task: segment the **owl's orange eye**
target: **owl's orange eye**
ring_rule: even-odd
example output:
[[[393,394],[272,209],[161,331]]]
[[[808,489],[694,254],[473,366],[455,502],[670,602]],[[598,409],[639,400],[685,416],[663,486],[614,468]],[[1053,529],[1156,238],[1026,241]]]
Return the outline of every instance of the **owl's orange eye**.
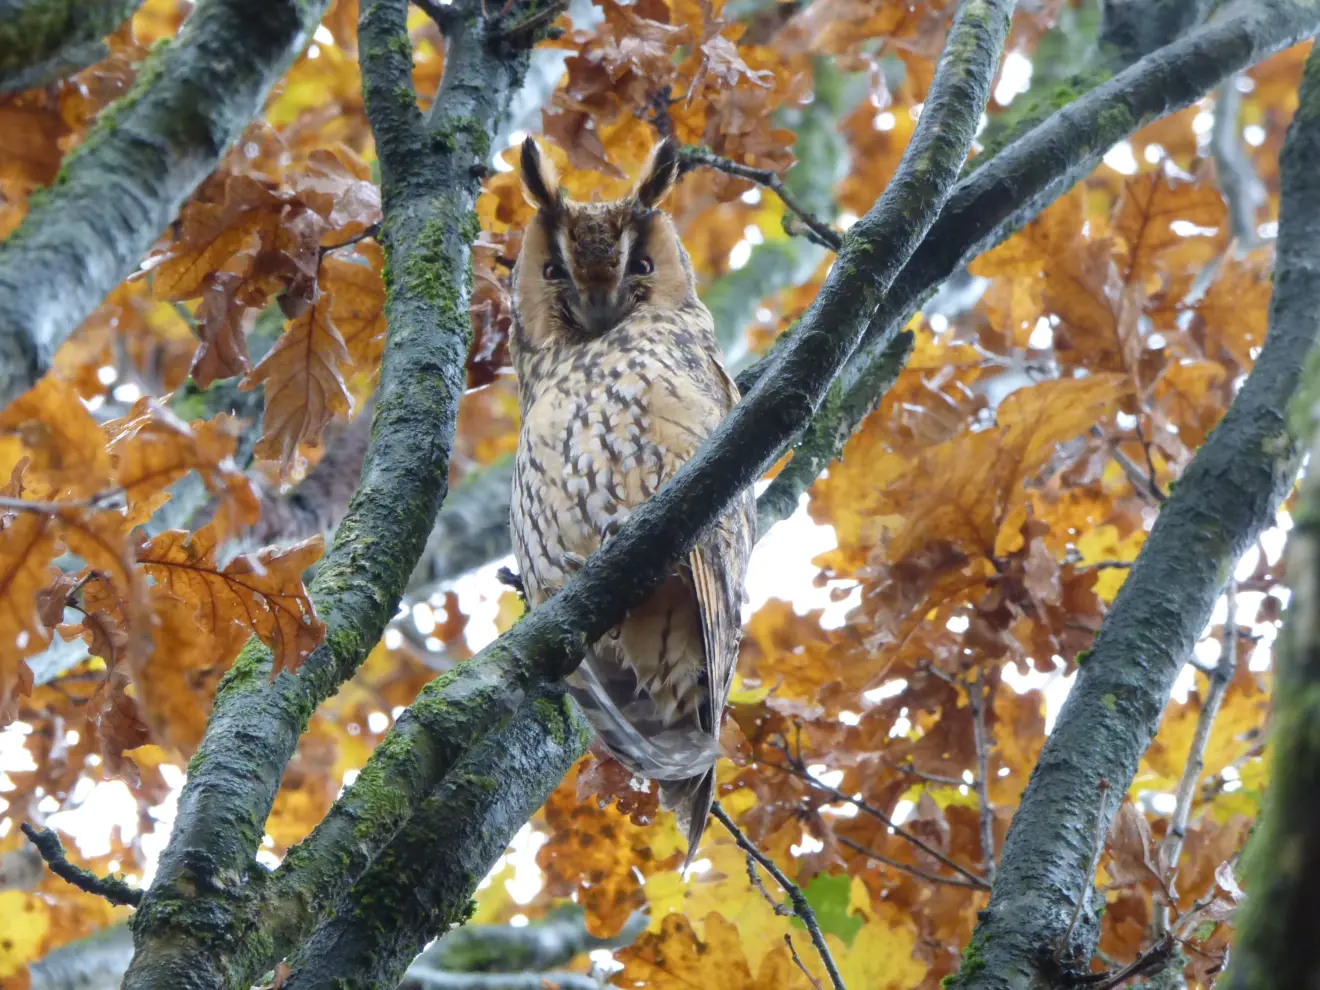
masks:
[[[643,276],[651,274],[654,270],[654,266],[652,260],[647,256],[639,256],[630,261],[628,268],[630,274]]]
[[[568,274],[564,267],[554,262],[547,262],[543,268],[543,278],[548,281],[558,281],[568,279]]]

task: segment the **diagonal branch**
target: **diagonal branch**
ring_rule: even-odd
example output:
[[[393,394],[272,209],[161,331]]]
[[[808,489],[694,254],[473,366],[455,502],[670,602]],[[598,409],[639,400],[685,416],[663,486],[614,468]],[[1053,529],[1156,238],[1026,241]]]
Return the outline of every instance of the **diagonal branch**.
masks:
[[[327,8],[329,0],[201,0],[185,22],[176,40],[147,58],[131,91],[101,114],[85,140],[66,160],[52,188],[33,194],[26,220],[0,246],[0,407],[31,387],[49,366],[55,350],[116,285],[134,270],[147,250],[173,220],[186,197],[206,178],[260,107],[270,89],[301,50]]]
[[[1295,525],[1289,540],[1287,574],[1292,595],[1276,651],[1277,674],[1272,719],[1270,782],[1263,813],[1250,839],[1244,862],[1245,881],[1252,894],[1236,920],[1238,935],[1228,973],[1218,983],[1230,990],[1259,986],[1300,986],[1313,979],[1319,965],[1313,893],[1320,878],[1320,831],[1316,830],[1320,767],[1315,729],[1320,701],[1320,564],[1316,521],[1320,516],[1320,479],[1315,472],[1317,445],[1315,390],[1317,386],[1314,349],[1306,368],[1305,399],[1294,404],[1291,423],[1295,432],[1310,434],[1311,465],[1294,515]],[[1314,166],[1320,151],[1320,50],[1314,49],[1307,60],[1296,113],[1280,157],[1280,221],[1270,335],[1309,337],[1315,333],[1315,312],[1320,299],[1320,175]]]
[[[819,219],[801,204],[786,186],[779,174],[771,169],[761,169],[736,162],[729,158],[717,155],[704,148],[686,147],[679,152],[680,167],[684,172],[699,167],[707,167],[735,177],[748,180],[773,191],[780,199],[788,210],[803,223],[812,242],[836,252],[842,250],[843,237],[827,224]]]
[[[1279,242],[1269,332],[1258,362],[1220,424],[1202,446],[1168,500],[1103,624],[1041,754],[1006,838],[989,907],[982,914],[954,988],[1001,987],[1000,973],[1030,973],[1021,986],[1046,986],[1050,978],[1040,967],[1040,947],[1058,943],[1074,907],[1071,894],[1089,881],[1090,844],[1074,823],[1100,817],[1106,832],[1116,808],[1103,807],[1102,779],[1120,795],[1127,791],[1141,756],[1153,738],[1172,687],[1240,554],[1270,525],[1296,474],[1300,455],[1285,412],[1298,391],[1300,374],[1315,350],[1315,307],[1320,295],[1320,268],[1314,260],[1320,239],[1320,186],[1313,166],[1320,116],[1300,114],[1283,149]],[[1094,904],[1083,910],[1069,945],[1077,958],[1088,958],[1100,931]],[[1285,22],[1285,4],[1254,4],[1240,18]],[[1312,58],[1305,95],[1314,101],[1318,75]],[[1317,15],[1313,8],[1295,15],[1315,26]]]
[[[107,48],[102,39],[112,32],[141,6],[143,0],[100,0],[91,4],[74,0],[7,0],[0,8],[0,96],[46,85],[93,64],[106,56]]]
[[[825,941],[815,914],[801,889],[784,874],[771,859],[759,850],[747,837],[717,801],[712,805],[711,814],[724,825],[734,838],[740,849],[763,868],[787,894],[794,913],[807,929],[835,990],[845,990],[844,983]]]
[[[304,990],[341,984],[348,976],[352,985],[395,987],[416,956],[432,939],[466,920],[474,889],[507,847],[507,839],[536,811],[587,746],[592,734],[588,722],[559,686],[529,696],[517,717],[508,718],[469,752],[346,893],[335,903],[327,897],[343,868],[333,842],[322,841],[335,822],[329,818],[306,840],[292,850],[274,876],[254,927],[279,946],[298,946],[288,960],[291,970],[283,990]],[[306,908],[329,905],[334,907],[313,932]],[[534,961],[507,957],[497,961],[503,969],[531,968]],[[438,838],[443,837],[445,854],[438,854]]]
[[[270,680],[270,651],[251,641],[221,683],[203,742],[190,765],[170,843],[135,921],[137,953],[125,980],[125,988],[250,985],[270,966],[271,943],[232,937],[249,923],[261,890],[247,879],[279,780],[312,711],[355,672],[392,617],[446,492],[449,458],[468,345],[469,250],[476,233],[477,170],[490,151],[484,122],[501,117],[527,66],[527,47],[504,44],[497,50],[484,44],[480,20],[460,22],[451,37],[444,78],[429,120],[399,90],[412,94],[405,0],[365,5],[360,30],[366,103],[380,157],[385,220],[380,237],[387,256],[387,337],[370,443],[362,469],[362,481],[310,588],[318,611],[327,623],[327,638],[295,674]],[[339,883],[325,890],[331,901],[358,876],[411,809],[421,802],[475,734],[452,731],[452,712],[435,713],[450,731],[439,731],[404,755],[419,772],[393,782],[399,793],[375,805],[380,839],[372,843],[344,841]],[[520,701],[513,687],[490,683],[492,708],[511,713]],[[354,800],[371,790],[369,769]]]

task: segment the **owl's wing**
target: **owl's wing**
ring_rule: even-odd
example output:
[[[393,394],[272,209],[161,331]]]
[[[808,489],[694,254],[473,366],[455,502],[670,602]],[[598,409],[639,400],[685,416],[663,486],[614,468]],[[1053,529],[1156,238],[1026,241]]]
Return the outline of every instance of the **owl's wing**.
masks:
[[[751,534],[755,522],[753,497],[749,491],[741,494],[728,514],[721,518],[688,558],[699,612],[705,653],[708,696],[705,726],[713,735],[718,736],[720,718],[736,669],[740,632],[744,577],[752,543]]]

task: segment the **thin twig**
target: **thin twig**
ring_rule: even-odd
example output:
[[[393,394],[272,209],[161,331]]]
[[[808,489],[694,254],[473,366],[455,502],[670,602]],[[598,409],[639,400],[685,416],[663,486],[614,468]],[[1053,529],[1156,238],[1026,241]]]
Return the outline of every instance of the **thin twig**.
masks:
[[[1153,461],[1152,444],[1145,433],[1138,416],[1135,426],[1135,431],[1142,447],[1147,468],[1147,481],[1150,493],[1159,503],[1167,500],[1167,495],[1160,486],[1157,479],[1157,471]]]
[[[1130,569],[1133,565],[1135,561],[1107,560],[1075,568],[1076,573],[1083,573],[1113,569]]]
[[[53,873],[80,890],[101,896],[114,905],[138,906],[143,896],[143,891],[116,877],[101,878],[90,871],[70,863],[60,840],[55,832],[49,828],[38,829],[27,823],[22,823],[20,827],[24,834],[34,845]]]
[[[756,860],[750,853],[746,853],[746,871],[750,883],[761,895],[772,908],[777,915],[788,916],[794,913],[791,906],[779,901],[771,895],[764,885],[756,868]]]
[[[1202,703],[1189,752],[1176,794],[1176,803],[1161,850],[1162,867],[1166,870],[1169,885],[1173,886],[1199,779],[1204,768],[1204,757],[1214,724],[1237,666],[1237,589],[1235,580],[1230,578],[1225,589],[1226,615],[1219,663],[1210,673],[1207,693]],[[1156,921],[1159,932],[1168,929],[1168,905],[1162,907]]]
[[[1132,978],[1148,973],[1154,974],[1162,971],[1168,963],[1173,954],[1176,943],[1171,935],[1167,933],[1152,946],[1141,953],[1131,963],[1108,975],[1100,981],[1092,985],[1091,990],[1112,990]]]
[[[942,786],[959,787],[974,783],[967,780],[941,776],[920,771],[908,764],[886,763],[885,765],[906,776],[910,776],[920,780]]]
[[[816,990],[823,990],[821,983],[807,968],[797,953],[790,934],[784,933],[784,940],[793,961],[808,979]]]
[[[969,880],[977,889],[990,890],[990,884],[983,878],[959,864],[937,849],[903,828],[878,809],[862,800],[830,786],[791,766],[761,759],[760,763],[798,777],[816,789],[829,794],[837,800],[851,804],[859,810],[880,821],[893,830],[894,834],[908,841]]]
[[[1056,962],[1062,963],[1067,946],[1091,889],[1104,845],[1106,816],[1105,811],[1110,784],[1108,780],[1102,777],[1099,782],[1100,802],[1097,810],[1092,854],[1087,872],[1068,925],[1056,948],[1055,958]]]
[[[799,887],[790,881],[782,871],[750,841],[724,810],[718,801],[712,804],[711,814],[722,823],[734,838],[740,849],[757,862],[778,883],[788,896],[794,912],[806,927],[829,976],[835,990],[845,990],[844,984],[821,931],[813,910]]]
[[[969,679],[966,687],[973,718],[974,743],[978,768],[976,786],[979,808],[980,837],[983,855],[983,873],[987,882],[993,884],[996,863],[994,839],[994,810],[989,798],[989,755],[990,743],[986,723],[985,712],[988,699],[984,681],[984,673],[980,672],[974,679]]]
[[[985,885],[961,879],[945,877],[923,870],[918,867],[885,856],[844,836],[836,835],[837,841],[867,858],[910,874],[920,879],[935,883],[984,891]]]
[[[509,40],[538,31],[554,20],[568,8],[568,0],[554,0],[547,6],[491,33],[491,40]],[[502,13],[507,12],[507,5]]]
[[[679,152],[680,166],[685,172],[696,167],[708,167],[755,183],[771,190],[781,199],[787,209],[801,221],[808,230],[807,236],[810,240],[837,253],[841,250],[843,242],[842,235],[817,218],[798,201],[787,188],[778,174],[770,169],[760,169],[739,163],[701,148],[686,147]]]
[[[353,245],[370,238],[376,238],[381,226],[377,223],[369,226],[358,234],[339,243],[320,247],[319,252],[322,259],[329,252]]]

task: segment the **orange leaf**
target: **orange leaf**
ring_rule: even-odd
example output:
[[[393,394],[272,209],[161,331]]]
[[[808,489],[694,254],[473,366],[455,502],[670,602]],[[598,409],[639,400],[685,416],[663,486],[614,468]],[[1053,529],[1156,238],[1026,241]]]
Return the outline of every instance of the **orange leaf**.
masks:
[[[332,319],[330,299],[318,297],[307,310],[290,323],[271,351],[241,383],[243,390],[265,384],[265,411],[262,437],[254,449],[258,456],[280,461],[285,472],[291,464],[299,444],[319,445],[324,427],[334,416],[349,413],[352,403],[344,377],[350,362],[348,350]]]
[[[386,326],[384,311],[385,299],[384,286],[380,273],[383,267],[383,252],[379,245],[372,242],[364,242],[356,246],[356,253],[366,260],[367,265],[332,254],[321,263],[320,284],[323,293],[329,297],[333,322],[340,333],[356,373],[375,373],[383,352]]]
[[[223,203],[194,202],[185,207],[180,217],[183,232],[177,242],[169,246],[164,253],[151,259],[147,266],[153,273],[153,290],[158,298],[181,300],[200,295],[208,276],[218,271],[254,237],[273,242],[286,201],[252,176],[234,174],[227,179]]]
[[[233,502],[239,516],[248,524],[255,522],[259,514],[259,501],[251,482],[233,465],[232,456],[237,448],[238,427],[235,418],[222,413],[207,421],[197,420],[189,426],[154,399],[143,396],[127,416],[105,425],[112,438],[108,446],[113,459],[116,481],[126,492],[130,506],[134,506],[177,481],[192,470],[197,470],[209,492],[223,494]]]
[[[166,531],[143,545],[137,558],[153,578],[173,595],[195,607],[203,630],[223,636],[229,623],[238,623],[255,633],[274,653],[272,676],[283,669],[295,669],[324,639],[325,630],[301,581],[302,573],[321,556],[325,540],[319,535],[285,548],[269,547],[254,554],[237,556],[221,569],[216,561],[216,531],[212,525],[192,534],[179,530]]]
[[[6,521],[0,516],[0,593],[0,723],[7,723],[15,716],[12,706],[15,696],[27,694],[31,686],[31,674],[22,658],[43,649],[51,637],[38,612],[37,593],[52,582],[59,574],[50,564],[59,551],[55,528],[49,515],[20,511]]]
[[[0,415],[0,433],[16,434],[28,449],[32,459],[23,481],[31,489],[35,478],[46,490],[40,494],[52,496],[70,494],[76,497],[89,495],[106,487],[110,480],[110,461],[103,431],[87,411],[70,384],[52,375],[47,375],[32,388],[11,403]]]

